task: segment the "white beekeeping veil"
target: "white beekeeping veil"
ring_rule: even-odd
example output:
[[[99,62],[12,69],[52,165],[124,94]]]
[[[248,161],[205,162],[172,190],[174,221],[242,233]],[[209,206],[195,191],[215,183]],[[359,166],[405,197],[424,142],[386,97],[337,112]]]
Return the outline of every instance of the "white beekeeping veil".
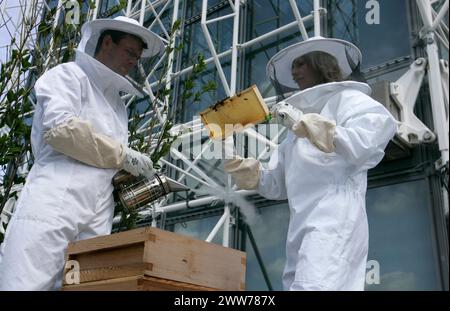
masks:
[[[88,22],[83,25],[81,30],[82,36],[78,49],[92,57],[94,57],[94,53],[101,33],[106,30],[115,30],[120,31],[134,35],[142,39],[146,46],[143,50],[141,58],[148,58],[156,56],[160,54],[164,51],[164,45],[160,37],[151,31],[141,25],[134,19],[122,16],[120,16],[113,19],[98,19]]]
[[[102,33],[107,30],[116,30],[134,35],[140,38],[145,44],[141,57],[136,67],[132,69],[128,75],[133,80],[139,84],[141,84],[146,77],[144,76],[152,69],[160,55],[164,52],[165,46],[162,40],[157,34],[142,26],[134,19],[123,16],[120,16],[113,19],[98,19],[88,22],[83,25],[81,31],[82,37],[78,46],[78,50],[85,53],[93,58],[95,51],[99,39]]]
[[[325,38],[318,36],[290,46],[282,50],[272,57],[267,64],[266,71],[267,75],[274,86],[278,95],[282,96],[287,93],[300,90],[297,83],[293,80],[291,70],[293,61],[297,58],[311,52],[319,51],[327,53],[335,57],[341,70],[344,79],[348,78],[351,74],[359,70],[362,57],[360,50],[356,46],[349,42],[343,40],[330,38]]]

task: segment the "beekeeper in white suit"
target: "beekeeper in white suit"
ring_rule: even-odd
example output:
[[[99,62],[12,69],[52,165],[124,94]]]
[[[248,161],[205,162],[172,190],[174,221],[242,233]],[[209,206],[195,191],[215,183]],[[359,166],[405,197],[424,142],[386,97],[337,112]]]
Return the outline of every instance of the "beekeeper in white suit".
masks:
[[[238,158],[226,161],[225,170],[232,174],[238,187],[245,189],[256,189],[264,197],[277,200],[288,199],[290,218],[286,246],[287,259],[283,275],[283,289],[288,290],[363,290],[368,249],[368,226],[365,205],[365,197],[367,185],[367,170],[377,165],[383,158],[385,147],[396,132],[396,122],[390,113],[381,104],[369,97],[371,90],[368,84],[344,80],[356,70],[361,61],[361,53],[354,45],[341,40],[316,37],[284,49],[271,58],[267,66],[268,75],[280,93],[297,90],[294,95],[275,105],[271,110],[275,122],[282,124],[289,129],[287,137],[271,157],[268,168],[264,168],[257,160]]]
[[[82,38],[77,51],[75,61],[59,65],[42,75],[35,84],[37,104],[32,126],[31,141],[35,160],[19,199],[14,213],[8,226],[0,257],[0,290],[43,290],[56,289],[61,286],[65,252],[68,242],[111,233],[114,206],[111,182],[113,175],[121,168],[135,175],[148,175],[153,173],[152,162],[149,157],[127,147],[127,110],[118,92],[126,92],[138,96],[142,96],[125,77],[141,58],[154,57],[164,51],[164,45],[158,36],[140,25],[135,20],[124,17],[118,17],[114,19],[100,19],[86,23],[82,28]]]

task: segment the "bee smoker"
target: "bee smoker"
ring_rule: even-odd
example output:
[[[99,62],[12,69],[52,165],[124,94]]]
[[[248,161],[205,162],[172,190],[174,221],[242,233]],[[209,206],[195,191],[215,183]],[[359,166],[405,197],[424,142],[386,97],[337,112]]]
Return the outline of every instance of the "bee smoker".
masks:
[[[161,174],[156,174],[151,178],[147,178],[143,176],[136,177],[121,169],[113,178],[112,181],[115,191],[115,197],[119,199],[123,206],[125,208],[130,210],[139,208],[155,200],[172,192],[185,191],[190,189],[184,185]]]

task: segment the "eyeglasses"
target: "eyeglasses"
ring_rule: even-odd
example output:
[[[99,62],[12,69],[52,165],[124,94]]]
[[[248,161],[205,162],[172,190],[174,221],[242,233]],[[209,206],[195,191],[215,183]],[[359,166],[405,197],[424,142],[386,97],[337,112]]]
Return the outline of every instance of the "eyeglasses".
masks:
[[[127,54],[128,58],[133,59],[135,59],[137,63],[140,60],[141,56],[133,51],[132,49],[125,47],[124,47],[120,44],[121,43],[117,44],[113,42],[113,43],[121,48]]]
[[[134,59],[136,59],[136,61],[139,61],[141,57],[141,56],[135,53],[131,49],[127,48],[124,48],[124,50],[127,54],[129,58]]]

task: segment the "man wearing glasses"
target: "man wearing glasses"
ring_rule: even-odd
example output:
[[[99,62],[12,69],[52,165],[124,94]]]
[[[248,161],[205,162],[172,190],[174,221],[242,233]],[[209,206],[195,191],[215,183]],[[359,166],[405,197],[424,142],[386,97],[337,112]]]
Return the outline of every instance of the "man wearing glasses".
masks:
[[[0,249],[0,290],[49,290],[61,288],[65,251],[69,242],[110,234],[114,210],[112,178],[118,170],[123,169],[136,176],[140,174],[147,176],[153,174],[153,164],[148,156],[128,148],[128,113],[119,92],[142,96],[125,77],[141,58],[156,57],[164,51],[164,45],[159,37],[132,19],[124,17],[112,19],[97,19],[82,26],[82,38],[77,50],[75,61],[58,65],[41,76],[35,84],[37,103],[33,121],[31,139],[34,158],[34,164],[28,176],[7,229],[5,240]]]

